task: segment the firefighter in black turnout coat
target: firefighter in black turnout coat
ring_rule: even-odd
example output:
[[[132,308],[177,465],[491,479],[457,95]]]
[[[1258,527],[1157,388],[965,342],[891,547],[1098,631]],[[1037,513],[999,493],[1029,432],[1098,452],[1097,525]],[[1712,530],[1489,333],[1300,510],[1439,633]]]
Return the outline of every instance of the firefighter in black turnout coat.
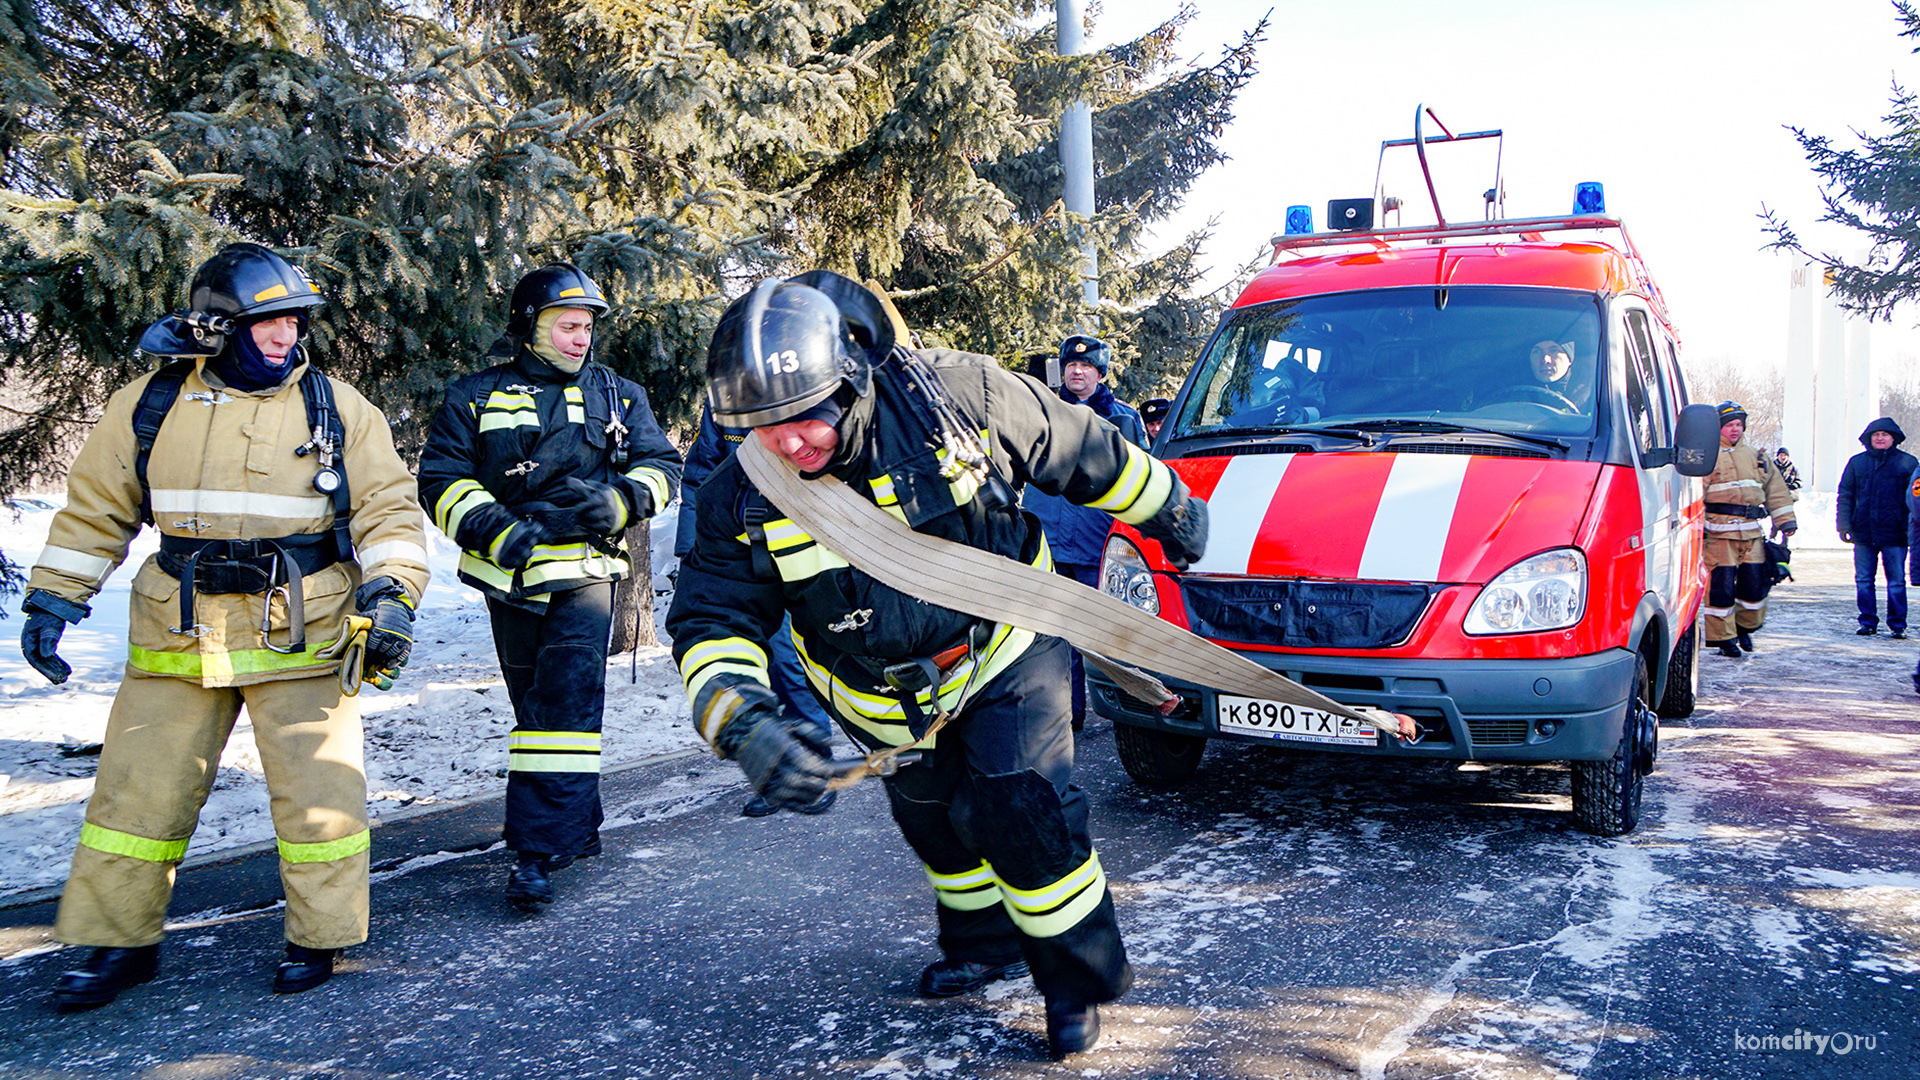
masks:
[[[574,265],[561,263],[537,268],[516,284],[505,337],[488,353],[496,365],[452,382],[431,427],[418,470],[422,502],[439,528],[462,548],[458,575],[486,595],[496,648],[517,722],[510,736],[504,840],[517,857],[506,888],[509,901],[532,911],[553,900],[550,873],[598,850],[600,742],[614,582],[636,571],[620,539],[628,524],[653,515],[675,496],[681,460],[654,420],[643,388],[592,361],[593,320],[609,310],[599,287]]]
[[[1107,883],[1088,833],[1088,798],[1072,783],[1066,643],[956,612],[885,587],[812,539],[750,483],[736,454],[717,468],[700,490],[696,531],[666,623],[701,732],[721,756],[738,761],[759,793],[782,808],[808,805],[842,769],[798,720],[783,713],[769,684],[766,644],[787,613],[809,685],[854,740],[869,750],[915,743],[938,704],[954,714],[915,761],[885,779],[892,814],[934,885],[942,959],[923,971],[922,995],[953,996],[1029,970],[1046,1000],[1049,1043],[1056,1058],[1088,1048],[1100,1035],[1096,1005],[1122,995],[1132,980]],[[717,423],[744,428],[808,480],[829,473],[919,531],[1050,570],[1051,557],[1039,525],[1013,502],[1014,490],[1028,484],[1135,524],[1183,565],[1205,546],[1205,508],[1169,470],[1088,409],[1071,408],[1039,382],[973,353],[898,348],[879,298],[849,279],[818,270],[787,281],[767,280],[725,311],[708,353],[709,400]],[[956,435],[983,444],[990,474],[948,469]],[[952,405],[946,419],[927,403],[936,393]]]

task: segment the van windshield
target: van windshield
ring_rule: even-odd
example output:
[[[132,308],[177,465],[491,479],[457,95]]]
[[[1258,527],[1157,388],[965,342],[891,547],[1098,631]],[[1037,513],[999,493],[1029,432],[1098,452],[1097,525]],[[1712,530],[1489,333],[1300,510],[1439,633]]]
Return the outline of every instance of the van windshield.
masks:
[[[1234,310],[1201,362],[1172,433],[1174,437],[1227,435],[1293,426],[1326,427],[1377,421],[1426,421],[1540,436],[1589,434],[1594,429],[1601,307],[1596,297],[1571,291],[1506,287],[1460,287],[1380,290],[1292,299]]]

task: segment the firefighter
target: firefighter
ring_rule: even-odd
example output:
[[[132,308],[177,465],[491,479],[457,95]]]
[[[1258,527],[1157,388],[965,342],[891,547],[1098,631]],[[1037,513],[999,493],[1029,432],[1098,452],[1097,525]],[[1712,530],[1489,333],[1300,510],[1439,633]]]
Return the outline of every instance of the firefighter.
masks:
[[[1763,450],[1740,447],[1748,414],[1740,404],[1728,400],[1720,404],[1721,436],[1718,463],[1705,488],[1705,555],[1709,571],[1709,594],[1706,609],[1706,645],[1724,656],[1738,660],[1753,650],[1752,635],[1764,626],[1766,599],[1771,586],[1766,574],[1761,519],[1771,519],[1772,534],[1790,537],[1798,530],[1793,507],[1795,498],[1778,469],[1770,467]]]
[[[496,650],[517,722],[509,737],[504,840],[515,856],[506,887],[507,900],[523,910],[539,910],[554,899],[552,872],[599,852],[601,728],[615,582],[636,571],[621,538],[629,524],[649,518],[675,497],[681,460],[654,420],[644,389],[592,360],[595,319],[609,310],[598,284],[571,263],[553,263],[527,273],[514,288],[505,334],[486,356],[496,364],[450,383],[429,432],[418,469],[421,497],[438,527],[462,549],[458,576],[485,595]]]
[[[359,712],[340,678],[342,635],[365,631],[361,675],[387,684],[410,655],[412,611],[428,580],[423,520],[411,477],[394,448],[387,420],[355,390],[310,368],[299,344],[321,297],[302,273],[266,247],[237,242],[205,261],[191,281],[190,308],[154,323],[139,342],[143,351],[179,358],[114,393],[71,468],[67,507],[57,515],[30,580],[22,645],[28,662],[56,684],[71,673],[56,651],[64,625],[78,623],[145,519],[161,533],[160,550],[143,563],[132,582],[129,652],[54,931],[61,942],[95,947],[81,967],[60,977],[53,999],[64,1012],[98,1006],[154,975],[175,868],[184,854],[241,706],[249,713],[271,798],[285,899],[286,956],[272,982],[275,992],[300,993],[329,979],[337,950],[366,940],[369,916],[369,837]],[[345,619],[356,612],[372,621],[354,628]]]
[[[769,684],[767,642],[786,615],[811,687],[853,740],[869,750],[916,743],[937,707],[951,713],[919,759],[885,779],[892,815],[933,883],[942,957],[921,972],[921,995],[948,997],[1029,972],[1045,998],[1048,1039],[1055,1058],[1091,1047],[1099,1036],[1098,1004],[1120,997],[1132,981],[1106,880],[1088,834],[1088,797],[1072,783],[1066,643],[1001,623],[987,623],[885,587],[803,533],[748,482],[737,453],[717,468],[701,488],[695,538],[666,621],[700,732],[721,756],[738,762],[757,792],[783,808],[805,807],[839,771],[798,719],[784,714]],[[808,479],[831,473],[920,532],[1013,558],[1045,572],[1052,561],[1041,529],[1013,500],[1021,482],[1103,509],[1158,539],[1178,566],[1200,557],[1207,511],[1174,474],[1090,410],[1070,407],[1037,380],[1003,370],[989,357],[955,351],[896,348],[879,298],[848,279],[818,271],[785,281],[769,279],[725,310],[708,357],[708,397],[717,423],[742,427]],[[941,468],[969,438],[982,439],[990,475]]]

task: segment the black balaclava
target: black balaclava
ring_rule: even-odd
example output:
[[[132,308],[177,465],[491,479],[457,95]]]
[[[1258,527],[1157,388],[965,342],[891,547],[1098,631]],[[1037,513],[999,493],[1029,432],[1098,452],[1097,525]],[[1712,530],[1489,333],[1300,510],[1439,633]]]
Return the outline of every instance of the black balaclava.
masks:
[[[253,339],[251,327],[263,319],[239,321],[230,337],[227,348],[209,362],[221,379],[228,387],[250,393],[258,393],[280,385],[303,360],[298,342],[289,352],[283,365],[276,366],[269,362]],[[307,321],[304,316],[299,319],[301,337],[305,336]],[[283,312],[265,318],[282,318]]]

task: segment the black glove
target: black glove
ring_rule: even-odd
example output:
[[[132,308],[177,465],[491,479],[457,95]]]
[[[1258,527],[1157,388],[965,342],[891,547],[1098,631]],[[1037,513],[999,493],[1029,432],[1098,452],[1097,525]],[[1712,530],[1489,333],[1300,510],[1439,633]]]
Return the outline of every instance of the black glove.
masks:
[[[57,649],[66,624],[77,624],[90,613],[90,607],[67,600],[44,590],[29,590],[21,609],[28,614],[21,638],[22,654],[29,664],[56,686],[65,682],[71,674],[71,667],[58,656]]]
[[[611,537],[624,530],[629,520],[628,507],[619,490],[610,485],[569,477],[564,481],[568,492],[574,497],[577,520],[580,526],[604,537]]]
[[[388,689],[398,672],[410,659],[414,606],[404,587],[390,577],[381,576],[366,583],[356,592],[357,613],[370,617],[374,623],[368,633],[363,665],[363,677],[373,680],[382,689]]]
[[[535,545],[547,543],[554,538],[547,527],[537,520],[522,520],[510,529],[506,537],[500,542],[496,562],[505,569],[516,570],[524,568],[530,562]]]
[[[839,774],[829,748],[820,744],[802,721],[784,714],[777,706],[755,705],[729,722],[728,728],[746,724],[745,737],[721,740],[735,745],[730,755],[746,775],[754,791],[777,808],[793,810],[816,803],[826,791],[828,782]]]
[[[1209,530],[1208,509],[1205,501],[1191,495],[1184,483],[1176,475],[1173,489],[1162,509],[1152,517],[1138,526],[1142,535],[1160,542],[1164,555],[1176,570],[1183,571],[1204,555]]]

